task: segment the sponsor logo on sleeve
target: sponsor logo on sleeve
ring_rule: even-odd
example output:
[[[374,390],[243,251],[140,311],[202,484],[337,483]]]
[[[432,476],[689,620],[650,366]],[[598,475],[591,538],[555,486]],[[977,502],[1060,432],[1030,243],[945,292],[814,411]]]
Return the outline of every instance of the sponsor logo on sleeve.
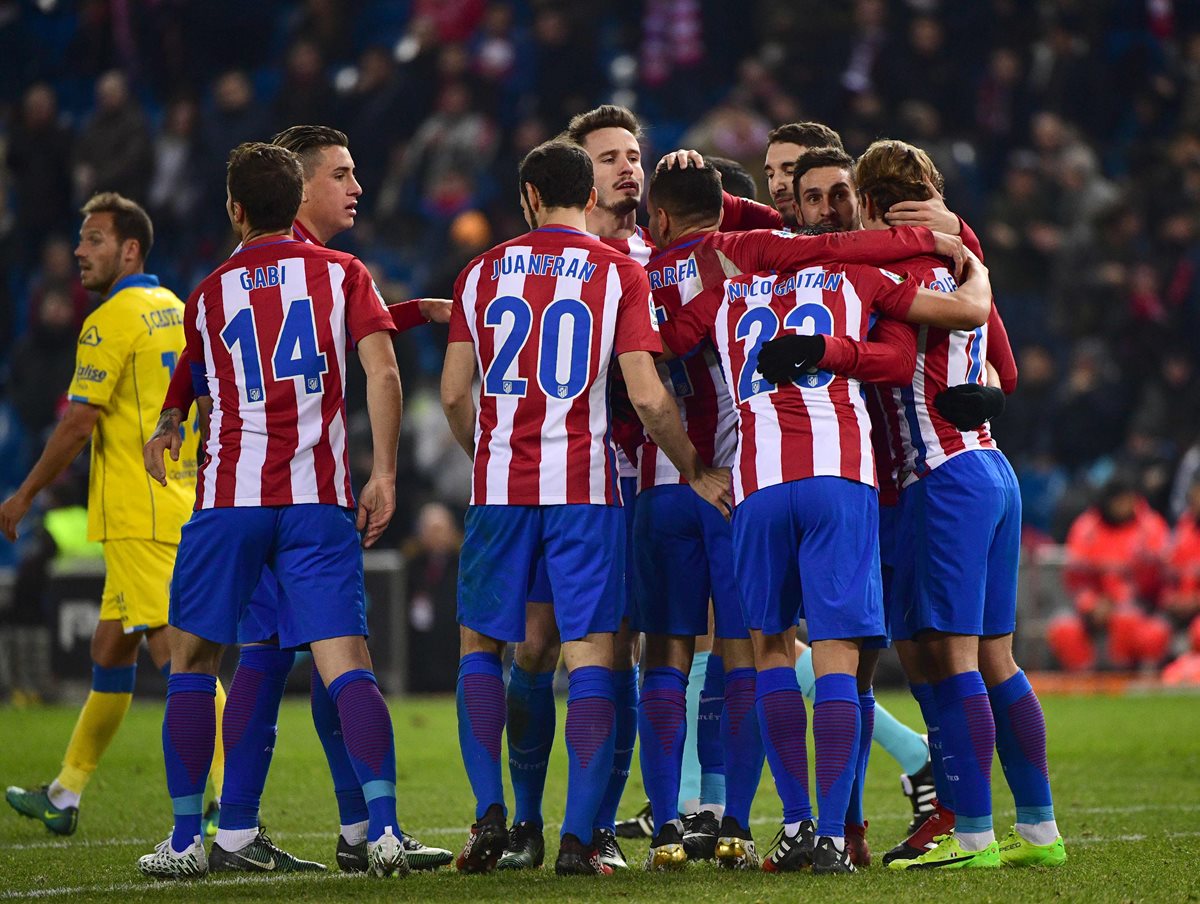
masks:
[[[77,367],[75,374],[75,379],[80,382],[90,382],[103,383],[107,376],[107,371],[97,368],[93,365],[80,363]]]

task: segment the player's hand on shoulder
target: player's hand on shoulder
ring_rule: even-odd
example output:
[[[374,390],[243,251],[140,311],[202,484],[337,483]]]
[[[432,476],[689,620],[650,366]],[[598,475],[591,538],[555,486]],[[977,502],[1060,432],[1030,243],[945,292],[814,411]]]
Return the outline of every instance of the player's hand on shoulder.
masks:
[[[966,263],[965,247],[961,239],[957,236],[942,232],[934,231],[933,235],[935,243],[935,254],[952,259],[954,263],[953,273],[957,280],[961,276]]]
[[[372,546],[387,527],[395,511],[395,475],[386,477],[371,477],[364,486],[360,494],[356,523],[357,529],[363,533],[362,545],[366,548]]]
[[[418,308],[422,316],[429,322],[443,324],[449,323],[451,315],[452,303],[451,299],[429,298],[418,299]]]
[[[758,360],[758,370],[766,380],[778,385],[797,379],[805,370],[816,366],[824,355],[825,347],[825,337],[821,335],[804,335],[789,334],[767,341],[760,350]]]
[[[961,223],[956,215],[948,209],[942,197],[936,193],[930,199],[922,201],[903,201],[892,206],[885,216],[886,222],[892,226],[908,225],[913,226],[925,226],[935,231],[956,235],[961,232]]]
[[[695,492],[712,505],[728,520],[732,509],[731,472],[730,468],[721,468],[703,467],[696,476],[689,480],[689,484]]]
[[[664,170],[676,167],[684,169],[691,165],[697,168],[703,168],[705,164],[703,156],[699,152],[692,149],[679,149],[663,156],[659,161],[656,167],[657,170]]]
[[[948,388],[938,393],[934,400],[935,407],[941,415],[959,430],[970,430],[979,428],[983,423],[1002,414],[1005,406],[1005,396],[1000,388],[969,383]]]

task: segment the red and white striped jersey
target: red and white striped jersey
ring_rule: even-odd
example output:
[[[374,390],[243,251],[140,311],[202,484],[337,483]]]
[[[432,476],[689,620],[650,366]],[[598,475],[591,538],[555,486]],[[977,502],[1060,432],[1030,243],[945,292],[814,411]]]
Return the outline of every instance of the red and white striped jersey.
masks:
[[[672,349],[692,345],[706,333],[711,337],[728,378],[727,389],[737,413],[738,444],[733,473],[735,502],[764,487],[815,476],[837,476],[876,486],[869,423],[859,381],[824,371],[811,371],[795,382],[780,386],[767,382],[757,371],[758,353],[764,343],[785,332],[865,339],[873,310],[896,319],[905,318],[917,291],[915,280],[865,265],[830,264],[793,273],[739,276],[726,281],[722,295],[713,303],[707,295],[682,308],[667,339]]]
[[[719,299],[726,277],[771,270],[788,271],[823,262],[882,264],[907,259],[933,250],[933,235],[928,229],[899,228],[886,231],[863,231],[810,236],[763,230],[732,233],[711,232],[682,238],[651,259],[647,269],[658,317],[663,324],[673,319],[683,307],[705,293]],[[726,385],[725,377],[712,345],[707,340],[693,349],[675,349],[680,357],[657,365],[664,384],[679,404],[680,413],[692,441],[706,463],[719,467],[730,466],[736,445],[736,416]],[[649,439],[640,449],[639,490],[661,484],[682,482],[681,475]]]
[[[599,241],[618,252],[628,256],[641,266],[645,266],[656,251],[652,240],[648,233],[640,226],[635,226],[635,231],[629,238],[621,239],[598,236]]]
[[[645,273],[635,262],[589,234],[556,225],[532,231],[490,250],[470,263],[456,281],[449,340],[474,344],[481,380],[477,407],[472,504],[552,505],[557,504],[620,504],[609,407],[609,383],[615,356],[631,351],[662,352]]]
[[[978,430],[960,431],[937,411],[934,401],[937,394],[948,387],[971,383],[986,386],[989,328],[987,324],[970,331],[952,331],[921,325],[917,330],[917,360],[912,385],[890,390],[890,399],[884,397],[883,423],[895,434],[890,437],[890,447],[899,453],[898,480],[903,487],[924,476],[949,459],[964,451],[996,448],[986,421]],[[912,261],[905,268],[922,287],[943,292],[957,290],[957,283],[943,260],[931,257]]]
[[[202,350],[206,378],[213,405],[205,461],[199,473],[196,508],[323,503],[351,507],[354,503],[349,473],[344,392],[347,345],[377,331],[392,331],[392,319],[365,266],[351,255],[293,239],[272,238],[247,245],[202,281],[185,304],[185,332],[191,347]]]
[[[643,427],[629,404],[616,404],[615,408],[618,413],[614,414],[614,438],[616,442],[618,469],[621,478],[637,477],[636,450],[645,439]],[[648,233],[640,226],[635,226],[635,232],[627,239],[598,237],[601,242],[619,252],[628,256],[643,268],[655,252],[654,244]],[[618,371],[613,380],[613,392],[618,395],[627,395],[623,380]]]

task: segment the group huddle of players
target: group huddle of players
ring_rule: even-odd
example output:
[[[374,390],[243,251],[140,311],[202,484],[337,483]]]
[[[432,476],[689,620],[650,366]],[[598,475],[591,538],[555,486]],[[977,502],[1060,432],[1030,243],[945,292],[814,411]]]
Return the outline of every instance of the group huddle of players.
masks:
[[[195,399],[203,442],[193,514],[183,527],[172,575],[170,671],[162,741],[175,829],[139,866],[155,878],[195,878],[211,870],[287,871],[325,868],[285,853],[260,830],[258,816],[283,688],[299,647],[313,651],[313,718],[328,758],[339,807],[338,867],[392,876],[454,862],[464,873],[541,867],[544,857],[541,796],[555,728],[553,674],[561,656],[569,675],[565,732],[569,770],[556,873],[602,875],[626,866],[613,830],[637,735],[650,815],[649,870],[675,869],[702,858],[727,868],[842,873],[870,864],[862,792],[876,715],[871,683],[880,649],[894,643],[926,724],[932,793],[916,807],[908,835],[883,860],[895,869],[1060,865],[1067,858],[1053,814],[1041,704],[1012,657],[1020,515],[1017,480],[987,430],[1017,375],[974,234],[941,200],[941,177],[925,152],[900,141],[877,141],[855,162],[829,127],[797,122],[771,132],[765,167],[773,208],[730,192],[743,172],[684,150],[662,158],[645,191],[649,233],[637,224],[645,180],[634,114],[608,104],[576,117],[560,138],[533,149],[519,166],[520,204],[531,231],[480,255],[460,273],[450,305],[432,299],[386,307],[361,262],[322,244],[352,224],[359,192],[345,135],[322,127],[295,127],[268,144],[240,145],[229,158],[227,211],[243,242],[182,306],[183,339],[158,426],[145,449],[145,467],[165,487],[164,451],[179,459],[183,419]],[[459,741],[477,812],[458,858],[403,834],[396,814],[395,738],[367,653],[361,546],[373,544],[393,514],[401,390],[390,335],[433,318],[451,324],[441,394],[451,431],[474,465],[459,575]],[[374,468],[353,509],[345,417],[346,349],[353,344],[366,373]],[[766,761],[782,804],[782,826],[769,853],[758,854],[748,818]],[[206,852],[201,811],[220,721],[226,762],[216,840]],[[999,842],[993,832],[990,772],[996,750],[1017,806],[1016,826]],[[681,812],[681,771],[689,732],[707,777],[695,815]],[[69,812],[58,781],[37,793],[9,788],[9,802],[24,814]],[[709,645],[701,719],[689,727],[686,698],[698,640]],[[212,705],[222,644],[243,645],[222,719]],[[810,799],[805,696],[797,676],[798,651],[810,669],[817,819]],[[316,179],[331,179],[332,214],[315,230]],[[501,774],[505,732],[516,807],[510,827]],[[507,689],[501,658],[516,643]],[[803,618],[810,650],[795,638]]]

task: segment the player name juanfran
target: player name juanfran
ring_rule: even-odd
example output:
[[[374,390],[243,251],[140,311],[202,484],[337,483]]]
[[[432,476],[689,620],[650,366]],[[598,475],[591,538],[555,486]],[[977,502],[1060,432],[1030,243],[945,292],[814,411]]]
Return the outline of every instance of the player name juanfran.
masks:
[[[527,274],[579,279],[586,282],[590,280],[596,271],[597,264],[573,257],[569,258],[549,253],[510,254],[493,261],[493,270],[492,279],[496,280],[502,275]]]

